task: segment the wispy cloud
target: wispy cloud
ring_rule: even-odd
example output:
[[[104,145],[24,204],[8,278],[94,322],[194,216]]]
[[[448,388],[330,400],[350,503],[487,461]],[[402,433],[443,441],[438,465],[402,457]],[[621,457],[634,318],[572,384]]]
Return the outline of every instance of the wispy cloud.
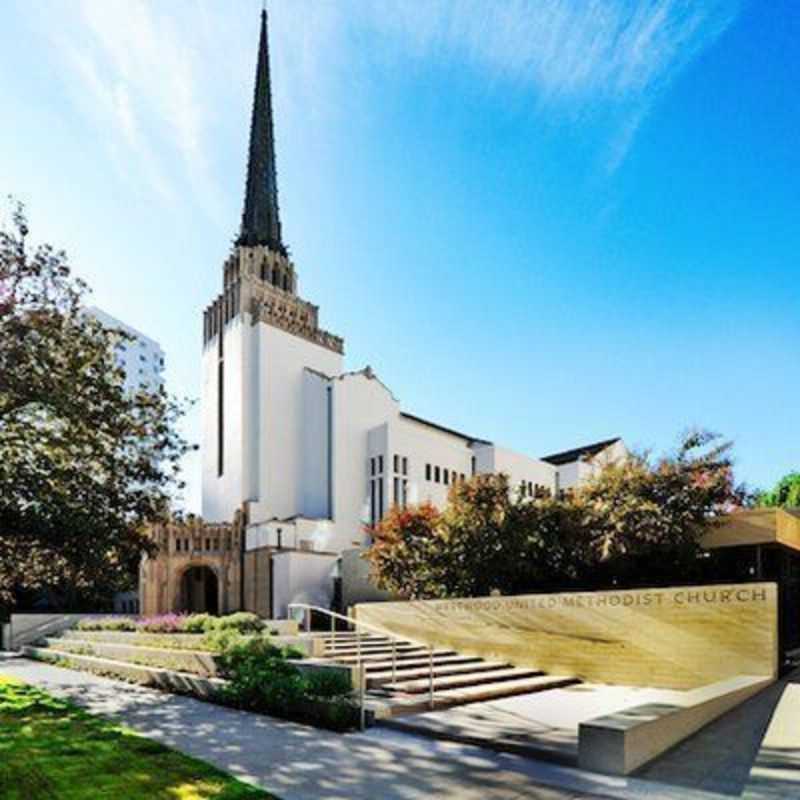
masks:
[[[485,78],[487,90],[501,82],[517,85],[551,118],[573,126],[599,121],[607,134],[600,158],[609,173],[624,161],[648,112],[677,74],[727,28],[739,12],[740,0],[426,0],[294,0],[272,3],[272,33],[277,103],[303,103],[296,116],[319,123],[319,118],[354,93],[353,70],[357,64],[365,84],[373,79],[375,62],[392,54],[394,64],[417,60],[449,60],[468,65]],[[81,0],[68,14],[69,31],[52,31],[69,73],[93,104],[118,162],[134,156],[141,174],[162,198],[174,200],[189,191],[211,219],[224,217],[222,195],[213,171],[222,159],[210,149],[222,115],[250,94],[259,2],[253,2],[246,16],[225,3],[145,0]],[[337,82],[334,75],[345,63],[350,83]],[[238,129],[245,130],[237,110]]]
[[[427,0],[424,4],[402,0],[386,0],[369,5],[372,25],[402,40],[416,57],[457,57],[487,70],[493,78],[527,85],[539,104],[551,111],[561,111],[578,122],[595,113],[617,116],[607,149],[607,166],[612,172],[624,159],[652,103],[690,61],[712,44],[736,17],[740,9],[739,0],[493,0]]]

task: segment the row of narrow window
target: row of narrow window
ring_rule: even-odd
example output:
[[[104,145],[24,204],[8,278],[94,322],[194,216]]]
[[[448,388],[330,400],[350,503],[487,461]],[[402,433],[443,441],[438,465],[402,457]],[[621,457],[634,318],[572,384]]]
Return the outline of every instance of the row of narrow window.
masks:
[[[464,481],[466,478],[464,474],[447,468],[442,468],[439,466],[433,466],[430,464],[426,464],[425,471],[425,477],[426,481],[437,483],[442,483],[447,486],[459,480]]]
[[[522,481],[520,485],[520,496],[522,497],[539,498],[544,496],[549,493],[548,487],[529,481]]]
[[[191,545],[191,541],[189,538],[179,539],[181,538],[175,540],[175,552],[188,552],[192,549]],[[214,551],[219,550],[219,539],[217,538],[211,539],[206,537],[205,542],[205,551]],[[200,540],[201,547],[204,540]]]
[[[285,291],[291,291],[291,275],[287,272],[282,275],[280,270],[276,267],[272,269],[271,281],[269,278],[269,271],[266,265],[262,267],[261,276],[262,280],[269,281],[274,287],[281,288]]]

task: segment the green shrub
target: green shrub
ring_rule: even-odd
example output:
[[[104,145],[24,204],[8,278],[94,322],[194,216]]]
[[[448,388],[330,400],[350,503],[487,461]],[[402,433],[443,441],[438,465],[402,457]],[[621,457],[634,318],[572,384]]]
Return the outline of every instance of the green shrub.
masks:
[[[306,684],[306,691],[309,696],[320,699],[338,699],[348,697],[352,692],[352,686],[350,676],[343,672],[326,669],[306,672],[304,676]]]
[[[137,626],[135,620],[125,617],[111,617],[107,618],[92,618],[80,620],[76,626],[78,630],[87,631],[113,631],[132,632],[137,630]]]
[[[203,636],[200,647],[215,653],[222,653],[241,643],[244,637],[237,630],[216,630],[212,629]]]
[[[213,627],[218,630],[235,630],[243,634],[254,633],[259,633],[264,629],[265,625],[263,621],[258,615],[248,612],[237,612],[226,616],[215,619]]]
[[[297,668],[287,662],[281,649],[272,644],[267,637],[258,636],[245,639],[225,649],[217,661],[222,675],[230,681],[223,690],[223,695],[226,700],[239,707],[260,711],[286,714],[303,699],[305,686],[303,679]]]
[[[283,650],[283,654],[285,658],[298,660],[306,658],[306,653],[294,646],[288,644]]]
[[[201,634],[213,629],[216,619],[207,613],[190,614],[186,619],[183,626],[183,631],[187,633]]]

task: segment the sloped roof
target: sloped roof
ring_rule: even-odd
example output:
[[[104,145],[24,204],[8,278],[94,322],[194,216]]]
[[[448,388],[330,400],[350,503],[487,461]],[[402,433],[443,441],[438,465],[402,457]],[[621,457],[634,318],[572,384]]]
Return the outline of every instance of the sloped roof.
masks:
[[[463,439],[470,445],[474,443],[483,444],[492,444],[487,440],[482,439],[465,434],[446,427],[406,412],[400,412],[400,416],[417,423],[456,437]]]
[[[615,443],[620,441],[622,437],[616,437],[588,445],[544,456],[541,460],[556,466],[562,465],[584,459],[593,457]]]

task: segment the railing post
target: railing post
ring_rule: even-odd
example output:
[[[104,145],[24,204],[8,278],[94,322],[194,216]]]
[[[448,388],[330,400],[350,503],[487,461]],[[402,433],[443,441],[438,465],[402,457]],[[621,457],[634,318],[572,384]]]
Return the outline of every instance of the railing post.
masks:
[[[310,633],[311,629],[311,609],[307,607],[305,611],[305,623],[306,633]]]
[[[433,666],[433,646],[429,646],[429,706],[432,710],[434,707],[434,686],[433,679],[434,681]]]
[[[366,672],[362,664],[359,667],[359,694],[360,716],[360,728],[363,732],[366,728],[366,711],[365,704],[366,682]]]
[[[335,645],[336,631],[336,618],[331,614],[331,645],[332,649]]]

